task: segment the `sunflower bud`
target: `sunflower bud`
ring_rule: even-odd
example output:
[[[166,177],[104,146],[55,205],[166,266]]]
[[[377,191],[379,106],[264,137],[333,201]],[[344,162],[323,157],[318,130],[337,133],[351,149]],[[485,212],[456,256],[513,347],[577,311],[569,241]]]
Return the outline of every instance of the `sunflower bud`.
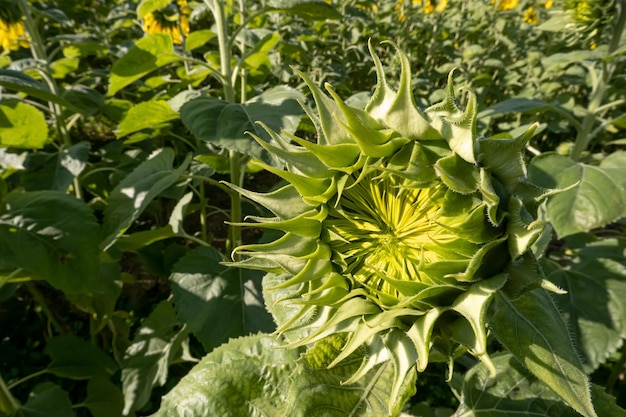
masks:
[[[412,93],[410,65],[407,56],[399,50],[402,72],[397,92],[388,85],[380,59],[372,52],[378,80],[375,91],[364,110],[350,107],[327,84],[328,97],[305,74],[300,74],[312,92],[317,110],[304,109],[317,128],[317,142],[268,130],[273,142],[256,141],[285,164],[285,169],[262,165],[286,181],[287,185],[265,195],[232,186],[247,197],[266,207],[276,216],[271,218],[251,217],[257,227],[283,231],[282,236],[273,242],[240,246],[233,252],[234,265],[268,271],[266,294],[268,306],[291,347],[304,346],[338,334],[348,337],[329,367],[334,366],[360,348],[368,349],[360,368],[346,383],[352,382],[382,362],[392,360],[395,372],[391,398],[399,398],[405,379],[425,369],[430,360],[447,360],[452,367],[454,358],[467,351],[494,369],[486,350],[488,309],[494,293],[504,287],[509,275],[504,271],[528,253],[545,228],[536,218],[538,203],[547,193],[527,181],[522,153],[536,126],[517,138],[479,138],[476,133],[477,104],[471,91],[464,110],[457,105],[450,73],[445,100],[422,110],[417,107]]]

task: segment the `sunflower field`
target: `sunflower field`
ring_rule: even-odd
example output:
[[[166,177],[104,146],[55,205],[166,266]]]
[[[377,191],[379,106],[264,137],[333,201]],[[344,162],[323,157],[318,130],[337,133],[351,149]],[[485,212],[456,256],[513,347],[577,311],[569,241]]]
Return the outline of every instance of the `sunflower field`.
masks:
[[[363,417],[626,416],[626,0],[0,0],[0,417]]]

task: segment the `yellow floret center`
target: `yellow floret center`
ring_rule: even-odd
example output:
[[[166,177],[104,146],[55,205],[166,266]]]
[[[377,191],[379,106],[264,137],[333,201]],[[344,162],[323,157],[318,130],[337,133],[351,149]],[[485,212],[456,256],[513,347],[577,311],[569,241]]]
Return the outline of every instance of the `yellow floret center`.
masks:
[[[335,209],[331,210],[324,224],[335,260],[342,274],[350,276],[363,286],[377,293],[381,292],[397,298],[399,294],[393,285],[394,281],[421,281],[420,266],[441,260],[441,245],[454,240],[455,236],[438,224],[437,219],[440,207],[437,203],[441,197],[441,187],[419,189],[404,187],[402,179],[392,176],[381,178],[368,176],[357,183],[350,184],[343,192]]]

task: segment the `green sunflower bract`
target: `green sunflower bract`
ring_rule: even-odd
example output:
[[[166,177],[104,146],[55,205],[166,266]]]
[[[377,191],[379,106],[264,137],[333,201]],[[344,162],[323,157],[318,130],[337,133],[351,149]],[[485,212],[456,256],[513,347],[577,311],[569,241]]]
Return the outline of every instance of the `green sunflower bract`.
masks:
[[[522,153],[536,126],[517,138],[503,139],[479,138],[476,133],[477,101],[470,91],[464,111],[457,106],[450,73],[445,100],[422,111],[415,104],[411,89],[411,73],[407,56],[399,50],[402,72],[397,92],[388,85],[380,59],[372,52],[378,79],[376,89],[364,110],[348,107],[328,85],[326,96],[305,74],[300,74],[312,92],[317,110],[304,109],[317,127],[317,144],[288,134],[269,131],[272,142],[255,139],[284,165],[284,169],[262,165],[285,180],[288,185],[264,195],[232,186],[245,196],[269,209],[276,216],[272,218],[251,217],[256,226],[285,232],[274,242],[239,246],[232,255],[236,266],[265,270],[273,277],[267,292],[281,294],[269,310],[284,309],[275,318],[290,347],[303,346],[340,333],[347,340],[330,366],[334,366],[360,348],[368,349],[358,372],[345,383],[353,382],[383,361],[393,361],[395,372],[390,413],[407,380],[425,369],[430,360],[447,360],[451,368],[455,357],[467,351],[481,360],[495,372],[486,350],[489,306],[495,292],[502,288],[508,280],[507,267],[529,252],[544,230],[544,223],[535,219],[539,201],[549,193],[528,183]]]

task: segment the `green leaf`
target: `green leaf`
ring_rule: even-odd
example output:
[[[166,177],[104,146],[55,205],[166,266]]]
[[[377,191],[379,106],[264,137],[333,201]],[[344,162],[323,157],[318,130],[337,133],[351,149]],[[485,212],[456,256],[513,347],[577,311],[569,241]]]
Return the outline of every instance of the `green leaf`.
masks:
[[[268,1],[268,6],[275,8],[274,11],[295,15],[306,19],[315,20],[338,19],[342,18],[343,15],[326,2],[305,0],[274,0],[269,2]]]
[[[604,387],[594,384],[592,387],[592,395],[595,406],[599,416],[602,417],[626,417],[626,410],[616,404],[616,398],[613,396],[607,393]]]
[[[51,362],[46,369],[46,371],[55,375],[66,378],[76,379],[78,380],[91,378],[95,376],[108,376],[113,374],[117,369],[116,363],[108,356],[94,345],[84,340],[72,335],[59,335],[50,340],[47,344],[45,350],[47,355],[51,357]]]
[[[51,102],[56,103],[76,113],[81,113],[85,110],[76,106],[67,100],[51,92],[46,85],[22,72],[6,69],[0,69],[0,86],[1,86],[24,93],[32,97],[37,98],[45,102]]]
[[[559,396],[549,389],[528,372],[512,354],[506,354],[492,357],[497,373],[494,379],[490,374],[490,370],[483,364],[476,365],[466,373],[461,392],[461,403],[454,416],[473,417],[490,417],[497,416],[518,417],[539,416],[562,417],[579,417],[579,414],[560,401]]]
[[[60,192],[52,191],[37,191],[33,192],[12,192],[7,196],[8,212],[0,217],[0,262],[32,272],[37,278],[46,280],[55,287],[67,293],[98,292],[102,284],[99,279],[99,251],[97,245],[100,235],[97,221],[88,205],[82,201]]]
[[[261,72],[260,67],[268,67],[271,65],[269,57],[269,53],[280,40],[280,34],[277,32],[273,32],[260,39],[246,55],[243,59],[242,67],[249,71],[250,75],[253,76]]]
[[[368,354],[367,350],[362,348],[354,352],[344,361],[329,369],[327,365],[333,361],[345,342],[341,336],[335,335],[319,342],[305,354],[304,360],[292,377],[287,400],[287,408],[285,414],[291,417],[308,417],[383,416],[396,415],[403,405],[415,392],[415,367],[408,373],[403,382],[399,399],[393,406],[393,410],[389,410],[390,396],[394,379],[394,362],[389,359],[374,367],[366,374],[351,384],[344,384],[359,368],[362,361]]]
[[[532,111],[543,111],[558,108],[554,104],[548,103],[541,100],[520,97],[516,98],[513,98],[501,101],[494,105],[482,111],[478,115],[478,119],[505,114],[513,114]]]
[[[137,8],[137,18],[141,19],[148,14],[165,7],[171,3],[171,0],[142,0]]]
[[[626,190],[623,178],[626,177],[626,167],[615,167],[610,160],[606,168],[602,166],[594,166],[573,161],[567,157],[552,153],[545,153],[533,159],[529,168],[529,177],[532,182],[546,188],[560,188],[573,187],[565,191],[557,194],[549,198],[546,209],[548,219],[552,224],[559,238],[603,226],[626,215]]]
[[[140,103],[132,107],[125,115],[121,121],[116,132],[116,137],[120,138],[143,129],[152,128],[159,124],[168,122],[176,119],[179,117],[178,113],[172,110],[167,102],[163,100],[155,100]]]
[[[95,89],[80,85],[74,85],[63,94],[63,96],[67,101],[80,110],[79,112],[84,115],[93,115],[103,108],[105,103],[103,95]]]
[[[121,270],[120,265],[116,262],[111,262],[107,263],[101,263],[99,268],[100,272],[100,281],[103,289],[96,293],[78,293],[74,294],[68,293],[65,294],[68,300],[81,310],[91,316],[91,323],[90,330],[91,334],[96,334],[109,324],[115,310],[117,301],[121,294],[123,285],[121,275]]]
[[[25,404],[21,405],[16,415],[20,417],[75,417],[70,399],[69,394],[57,385],[49,382],[45,382],[37,385],[30,394],[28,399]]]
[[[278,86],[268,90],[243,104],[229,103],[213,98],[201,98],[190,101],[183,105],[180,111],[180,118],[194,136],[201,140],[208,141],[218,146],[270,162],[273,160],[266,151],[246,133],[250,132],[269,142],[270,137],[264,129],[255,122],[260,121],[275,131],[283,130],[289,133],[295,132],[303,112],[297,101],[304,99],[301,93],[286,86]]]
[[[107,378],[101,377],[96,377],[88,381],[87,388],[87,396],[83,403],[89,410],[93,417],[118,417],[122,415],[124,401],[122,393],[119,388],[112,383]]]
[[[229,267],[220,264],[224,259],[218,251],[211,247],[201,247],[189,252],[174,266],[170,280],[172,288],[173,300],[178,315],[208,351],[232,338],[260,331],[274,331],[273,320],[264,307],[260,289],[260,277],[253,271],[244,271],[237,268]]]
[[[178,236],[178,234],[173,231],[171,225],[145,231],[142,231],[119,237],[115,243],[115,248],[123,252],[134,252],[155,242],[166,239]]]
[[[63,192],[67,192],[69,186],[73,184],[74,179],[82,173],[85,168],[89,155],[90,147],[90,143],[84,141],[72,146],[68,148],[63,148],[58,152],[54,153],[40,152],[34,152],[29,154],[25,164],[27,169],[22,178],[23,187],[28,191],[47,190],[54,190]]]
[[[491,321],[493,331],[497,339],[534,375],[559,395],[567,404],[586,417],[597,417],[592,404],[588,379],[582,368],[578,354],[573,345],[568,327],[547,292],[541,288],[529,291],[514,299],[510,299],[504,293],[495,293],[495,313]]]
[[[613,177],[617,180],[621,179],[622,188],[626,191],[626,151],[617,151],[610,154],[605,158],[601,161],[600,166],[605,172]]]
[[[63,57],[53,62],[50,63],[50,68],[52,72],[53,77],[57,79],[64,79],[65,77],[78,69],[80,62],[79,58],[75,57]]]
[[[287,392],[291,389],[290,375],[295,368],[299,354],[297,350],[282,349],[280,339],[274,336],[260,334],[231,340],[206,356],[163,398],[160,410],[151,417],[209,416],[256,417],[281,417],[292,415],[285,412]]]
[[[202,30],[195,30],[190,33],[185,40],[185,51],[188,52],[196,49],[205,45],[207,42],[216,37],[216,34],[212,30],[208,29],[204,29]]]
[[[10,147],[32,149],[38,149],[43,148],[48,139],[48,129],[45,117],[42,112],[32,105],[18,101],[7,101],[0,104],[0,147]]]
[[[184,235],[185,233],[183,227],[187,207],[191,202],[193,198],[193,193],[194,192],[190,191],[180,198],[173,210],[172,210],[169,221],[169,225],[174,233],[180,235]]]
[[[169,365],[175,360],[186,357],[185,353],[187,349],[187,332],[178,319],[172,306],[168,301],[161,301],[142,323],[131,345],[127,348],[124,358],[121,377],[125,402],[123,411],[123,415],[127,415],[131,412],[140,408],[149,400],[152,389],[155,385],[164,385],[167,381]]]
[[[137,41],[135,45],[121,58],[113,64],[111,71],[109,89],[107,95],[112,96],[123,88],[153,71],[164,66],[182,59],[174,53],[173,42],[170,34],[156,33],[144,37]]]
[[[588,373],[592,372],[622,345],[622,338],[626,331],[623,319],[625,303],[618,297],[626,292],[626,280],[614,277],[607,264],[616,262],[609,260],[598,260],[587,265],[586,271],[558,269],[546,277],[561,288],[567,291],[567,296],[555,298],[559,309],[570,323],[575,337],[576,344],[584,355],[584,363]],[[614,293],[609,287],[608,280],[612,279],[623,288],[621,294]],[[623,273],[626,268],[622,267]]]
[[[175,154],[171,148],[162,148],[155,152],[122,180],[111,193],[104,214],[103,232],[104,238],[100,245],[102,250],[107,250],[115,241],[139,216],[151,201],[167,188],[174,184],[183,173],[191,161],[191,155],[188,156],[176,170],[173,166]]]

